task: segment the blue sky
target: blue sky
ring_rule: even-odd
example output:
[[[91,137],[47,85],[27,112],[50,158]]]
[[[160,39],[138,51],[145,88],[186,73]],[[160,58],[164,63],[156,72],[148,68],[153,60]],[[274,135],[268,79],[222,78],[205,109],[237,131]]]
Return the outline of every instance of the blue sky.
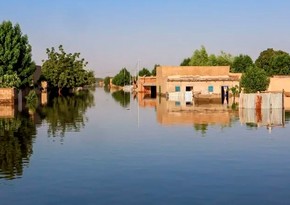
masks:
[[[260,52],[268,48],[281,49],[290,53],[290,1],[286,0],[219,0],[213,1],[205,0],[99,0],[2,0],[0,10],[1,21],[10,20],[14,23],[19,23],[23,33],[28,35],[32,48],[33,60],[38,64],[47,57],[45,52],[46,48],[57,47],[62,44],[67,52],[79,52],[89,63],[88,67],[95,71],[96,75],[101,77],[114,75],[124,66],[134,75],[138,59],[140,61],[140,66],[152,69],[154,64],[169,65],[179,65],[184,58],[191,56],[194,51],[204,45],[209,53],[217,54],[222,50],[233,55],[248,54],[255,60]]]

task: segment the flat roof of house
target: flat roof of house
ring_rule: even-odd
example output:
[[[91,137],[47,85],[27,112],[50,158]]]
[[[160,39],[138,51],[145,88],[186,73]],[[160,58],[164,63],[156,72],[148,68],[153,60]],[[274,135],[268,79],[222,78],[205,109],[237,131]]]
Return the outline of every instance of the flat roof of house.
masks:
[[[167,81],[170,82],[195,82],[212,81],[237,81],[240,79],[236,76],[201,76],[197,75],[193,76],[188,75],[184,76],[177,75],[173,76],[168,76]]]

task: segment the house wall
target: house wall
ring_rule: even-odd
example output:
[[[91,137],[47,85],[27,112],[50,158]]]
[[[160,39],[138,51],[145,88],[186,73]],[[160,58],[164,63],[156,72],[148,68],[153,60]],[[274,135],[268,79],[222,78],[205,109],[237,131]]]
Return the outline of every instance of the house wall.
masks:
[[[185,92],[187,86],[193,87],[193,93],[205,94],[211,94],[209,91],[208,87],[211,86],[213,86],[213,90],[212,94],[221,94],[221,87],[223,86],[227,86],[230,88],[236,86],[234,85],[239,85],[239,81],[209,81],[205,82],[167,82],[167,85],[166,92],[175,92],[175,88],[176,86],[180,86],[180,92]]]
[[[270,83],[268,89],[268,91],[280,91],[280,92],[284,89],[285,92],[290,92],[290,76],[275,76],[270,78]]]
[[[164,93],[168,92],[167,83],[168,76],[172,76],[177,75],[184,76],[188,75],[189,76],[229,76],[229,72],[230,68],[229,66],[158,66],[157,69],[156,74],[157,72],[156,79],[157,93],[162,94],[166,94]],[[169,89],[171,90],[170,86]]]
[[[0,88],[0,103],[14,103],[14,101],[16,98],[16,90],[13,88]]]
[[[147,77],[143,77],[139,76],[138,79],[138,92],[151,93],[151,88],[150,86],[146,86],[146,85],[150,85],[155,86],[156,84],[156,77],[154,76]]]
[[[274,76],[270,78],[270,83],[268,89],[268,91],[275,92],[279,91],[280,92],[284,89],[285,92],[288,93],[288,94],[284,96],[284,106],[285,110],[290,110],[290,97],[288,97],[290,92],[290,77],[289,75],[287,76]]]

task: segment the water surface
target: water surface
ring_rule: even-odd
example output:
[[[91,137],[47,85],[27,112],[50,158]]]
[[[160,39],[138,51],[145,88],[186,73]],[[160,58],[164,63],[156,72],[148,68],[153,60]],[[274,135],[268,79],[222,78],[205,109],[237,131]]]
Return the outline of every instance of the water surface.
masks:
[[[270,129],[266,124],[249,121],[249,119],[258,120],[253,116],[244,115],[241,119],[238,111],[229,110],[221,105],[214,108],[206,105],[184,105],[174,102],[168,102],[164,99],[150,99],[140,100],[142,96],[126,94],[121,92],[105,92],[103,88],[98,88],[93,92],[81,94],[75,97],[49,99],[48,105],[39,107],[34,114],[24,112],[15,114],[13,118],[0,118],[0,189],[1,205],[25,204],[290,204],[290,157],[289,116],[286,112],[284,125],[270,124]],[[261,120],[271,115],[263,112]],[[275,112],[275,119],[284,119]]]

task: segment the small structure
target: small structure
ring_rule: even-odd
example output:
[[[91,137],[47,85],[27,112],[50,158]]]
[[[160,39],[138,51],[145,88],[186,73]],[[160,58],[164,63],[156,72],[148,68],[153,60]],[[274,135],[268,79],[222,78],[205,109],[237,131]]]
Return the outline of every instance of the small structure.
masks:
[[[284,93],[282,92],[267,92],[263,93],[247,93],[249,94],[242,93],[240,94],[239,103],[239,108],[259,109],[283,109],[284,107]]]
[[[154,76],[138,76],[137,87],[137,91],[143,93],[150,94],[152,98],[153,97],[156,97],[156,77]]]

